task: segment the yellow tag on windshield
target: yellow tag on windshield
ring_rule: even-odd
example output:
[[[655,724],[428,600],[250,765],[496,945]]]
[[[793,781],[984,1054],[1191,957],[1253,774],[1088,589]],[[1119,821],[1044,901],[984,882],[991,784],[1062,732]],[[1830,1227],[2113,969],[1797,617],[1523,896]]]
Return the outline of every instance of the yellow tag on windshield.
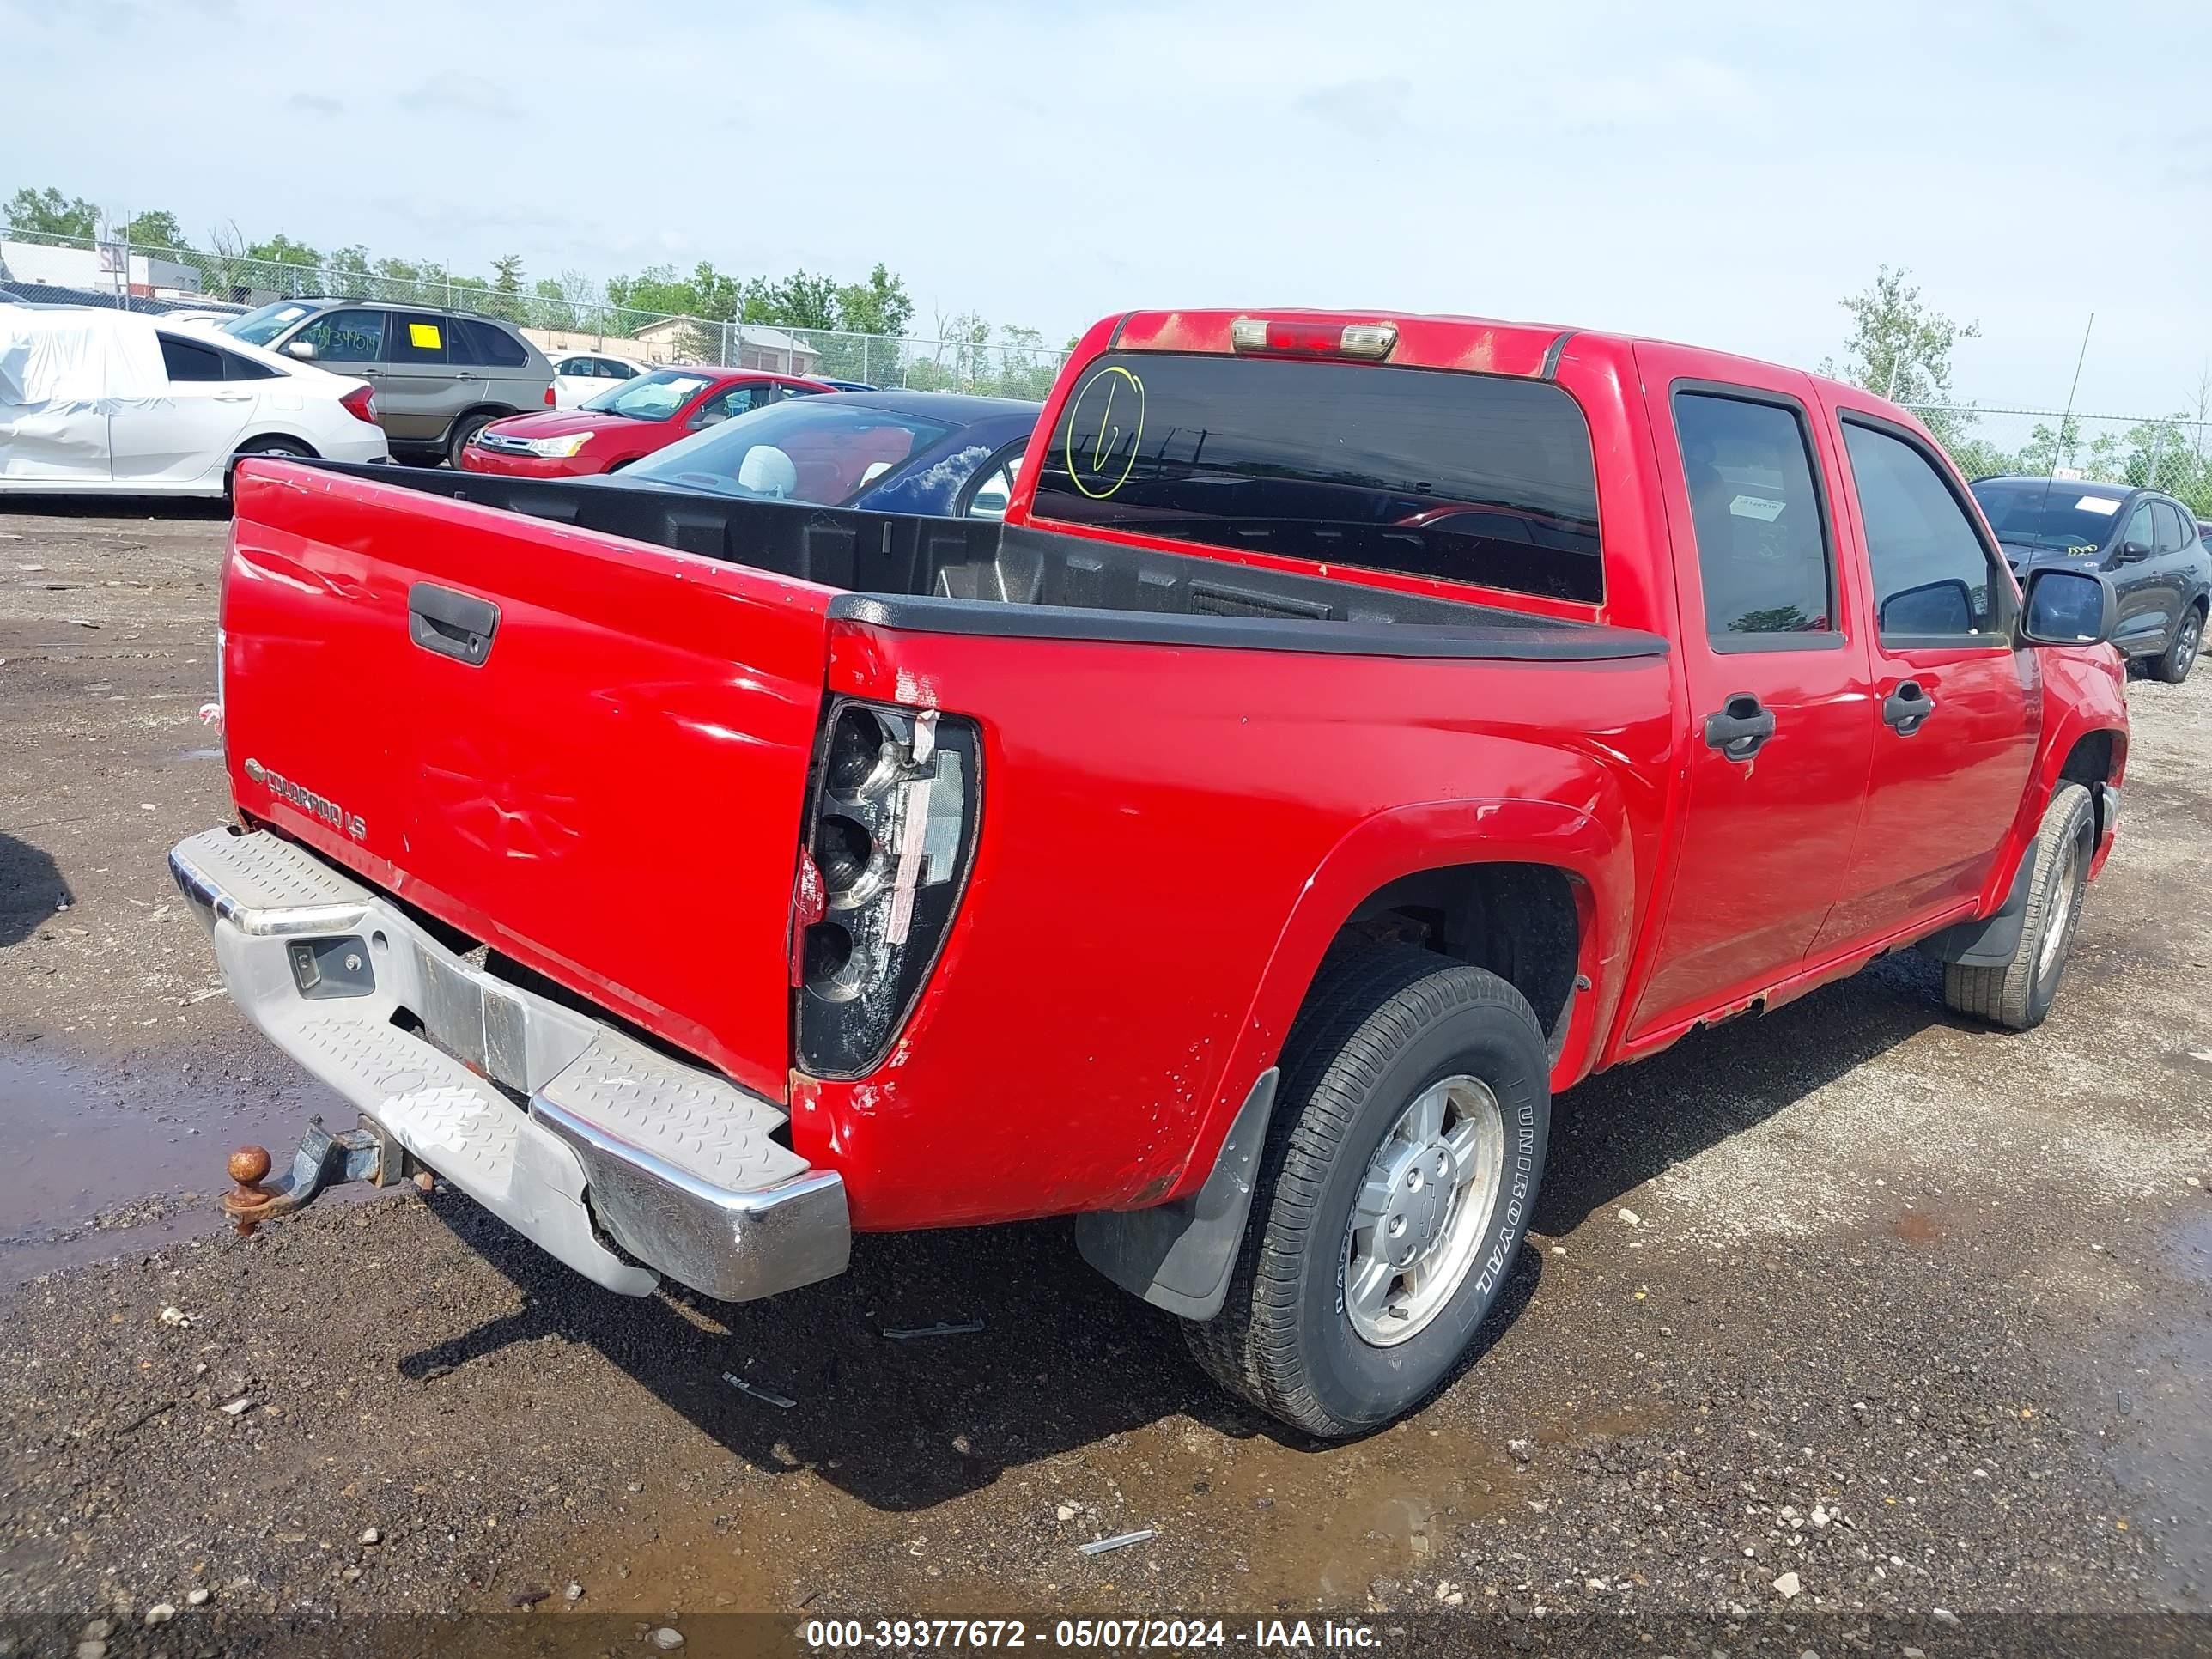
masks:
[[[439,327],[434,324],[410,322],[409,327],[411,344],[417,349],[435,350],[441,347],[441,339]]]

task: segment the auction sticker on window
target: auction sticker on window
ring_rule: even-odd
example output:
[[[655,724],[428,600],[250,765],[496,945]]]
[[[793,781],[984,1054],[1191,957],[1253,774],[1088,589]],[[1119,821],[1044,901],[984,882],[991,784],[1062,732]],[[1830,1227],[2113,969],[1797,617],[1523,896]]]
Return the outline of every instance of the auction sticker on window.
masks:
[[[410,322],[409,325],[410,344],[416,349],[434,350],[441,348],[441,337],[439,326],[434,324]]]
[[[1067,407],[1062,457],[1072,481],[1080,492],[1094,500],[1111,497],[1126,483],[1134,466],[1144,428],[1146,394],[1142,380],[1127,368],[1115,364],[1095,372],[1076,392]]]
[[[2075,510],[2090,512],[2108,516],[2115,514],[2121,503],[2116,499],[2083,495],[2075,503]]]

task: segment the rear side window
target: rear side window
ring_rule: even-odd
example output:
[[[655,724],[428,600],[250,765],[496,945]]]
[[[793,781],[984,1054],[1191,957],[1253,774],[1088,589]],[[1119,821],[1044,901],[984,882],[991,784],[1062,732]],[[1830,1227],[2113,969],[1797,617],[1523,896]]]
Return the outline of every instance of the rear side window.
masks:
[[[158,337],[167,378],[172,382],[220,382],[225,379],[224,355],[215,349],[161,333]]]
[[[449,361],[503,367],[525,367],[527,362],[527,352],[521,343],[496,325],[477,319],[453,318],[444,319],[448,331]],[[590,374],[589,368],[578,365],[563,370],[570,374]]]
[[[1109,353],[1091,362],[1071,395],[1036,469],[1036,517],[1256,552],[1464,582],[1595,605],[1603,598],[1594,464],[1587,422],[1568,392],[1547,383],[1474,374],[1251,357]]]
[[[443,364],[448,361],[447,341],[453,320],[432,314],[394,311],[386,340],[386,361],[398,363]]]
[[[1996,629],[1996,601],[1991,561],[1971,522],[1932,459],[1914,445],[1891,433],[1846,419],[1844,432],[1871,568],[1879,631],[1886,644],[1927,641],[1984,642]]]
[[[2191,536],[2179,511],[2171,504],[2160,501],[2154,505],[2158,530],[2157,550],[2161,552],[2179,550],[2188,544]]]
[[[1709,639],[1720,649],[1759,649],[1762,636],[1828,635],[1833,632],[1832,564],[1822,496],[1818,493],[1804,416],[1791,406],[1736,397],[1685,391],[1674,398],[1675,419],[1691,505]]]
[[[227,351],[224,356],[227,378],[233,381],[250,380],[280,377],[282,372],[264,363]]]

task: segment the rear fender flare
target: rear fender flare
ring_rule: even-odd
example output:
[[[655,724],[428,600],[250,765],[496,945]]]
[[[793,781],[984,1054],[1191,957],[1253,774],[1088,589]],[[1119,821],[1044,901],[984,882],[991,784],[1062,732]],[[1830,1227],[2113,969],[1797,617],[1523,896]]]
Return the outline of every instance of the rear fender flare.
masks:
[[[1635,913],[1633,852],[1620,829],[1626,816],[1616,791],[1600,775],[1589,808],[1544,799],[1448,799],[1405,805],[1361,820],[1338,842],[1307,884],[1276,942],[1185,1169],[1166,1197],[1182,1198],[1198,1189],[1210,1173],[1231,1120],[1261,1074],[1273,1066],[1329,945],[1365,899],[1394,881],[1435,869],[1466,864],[1518,862],[1551,866],[1575,878],[1578,920],[1577,972],[1589,983],[1575,995],[1567,1037],[1554,1066],[1552,1086],[1561,1089],[1584,1074],[1615,1010]]]

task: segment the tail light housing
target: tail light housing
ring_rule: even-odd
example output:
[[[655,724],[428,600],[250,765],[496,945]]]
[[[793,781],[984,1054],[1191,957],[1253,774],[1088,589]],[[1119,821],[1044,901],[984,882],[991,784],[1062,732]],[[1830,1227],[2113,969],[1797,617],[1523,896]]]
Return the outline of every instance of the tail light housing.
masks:
[[[377,417],[373,387],[363,385],[344,394],[340,400],[342,406],[356,419],[367,423],[374,424]]]
[[[544,406],[550,408],[556,407],[556,389],[550,382],[544,393],[543,401]]]
[[[794,1048],[801,1069],[823,1078],[854,1078],[876,1069],[902,1027],[944,945],[973,860],[981,797],[981,748],[978,727],[963,717],[841,699],[830,706],[811,787],[806,859],[819,884],[801,873],[810,900],[793,919]]]
[[[1237,318],[1231,325],[1231,348],[1239,353],[1352,358],[1379,361],[1388,358],[1397,343],[1397,327],[1391,323],[1343,324]]]

